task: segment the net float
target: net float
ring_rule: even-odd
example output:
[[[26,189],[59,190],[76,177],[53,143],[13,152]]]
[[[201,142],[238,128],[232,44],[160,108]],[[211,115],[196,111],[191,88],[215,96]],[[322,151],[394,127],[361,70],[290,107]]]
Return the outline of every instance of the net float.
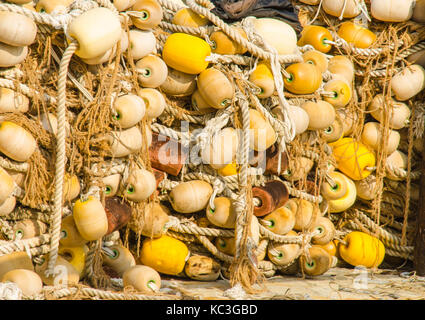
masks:
[[[321,189],[321,195],[328,200],[334,200],[339,199],[346,195],[348,186],[347,185],[346,177],[341,173],[337,171],[333,171],[333,172],[328,173],[329,176],[332,181],[333,186],[327,181],[326,180],[322,182]]]
[[[118,11],[124,11],[128,9],[133,6],[136,2],[136,0],[113,0],[113,4]]]
[[[382,94],[377,94],[373,99],[367,109],[375,120],[381,121],[383,114],[383,110],[388,109],[389,111],[389,127],[396,130],[404,128],[408,125],[411,112],[409,107],[405,103],[399,102],[391,98],[387,101]]]
[[[284,205],[288,201],[289,197],[289,193],[288,189],[284,183],[278,180],[273,180],[265,183],[264,186],[258,187],[257,186],[252,188],[252,194],[253,198],[257,198],[259,203],[254,205],[254,215],[258,217],[264,216],[276,210]]]
[[[370,11],[371,9],[371,14],[375,19],[387,22],[401,22],[409,20],[412,16],[415,4],[415,0],[371,0],[371,4]]]
[[[376,177],[372,174],[367,177],[367,178],[360,180],[354,182],[356,187],[356,189],[357,197],[364,200],[373,200],[377,195],[378,189],[374,189],[376,188]]]
[[[332,49],[332,45],[325,41],[333,41],[333,37],[329,30],[321,26],[313,25],[306,25],[301,32],[300,40],[299,38],[298,42],[298,46],[311,45],[317,50],[323,53],[328,53]]]
[[[405,101],[413,97],[425,88],[425,69],[421,66],[417,64],[413,64],[405,68],[401,71],[394,75],[391,80],[391,89],[394,94],[396,99],[400,101]]]
[[[152,88],[156,88],[165,82],[168,73],[168,69],[165,63],[162,59],[155,55],[150,54],[137,61],[136,66],[136,71],[137,69],[139,83],[144,87]]]
[[[197,85],[196,80],[196,76],[191,74],[187,74],[177,70],[171,69],[173,68],[168,68],[168,72],[166,80],[162,83],[160,87],[161,91],[171,96],[178,97],[190,96],[195,92]]]
[[[131,18],[134,25],[138,28],[144,30],[148,29],[152,29],[158,25],[162,21],[163,15],[163,11],[161,5],[155,0],[137,0],[132,7],[132,11],[137,11],[137,14],[132,12]]]
[[[25,60],[28,54],[28,46],[24,46],[16,47],[18,46],[13,46],[3,43],[0,42],[0,67],[11,67],[21,63]]]
[[[380,130],[380,124],[377,122],[368,122],[364,124],[363,131],[361,137],[361,141],[366,145],[367,145],[376,151],[381,147],[383,147],[383,139]],[[386,153],[390,154],[395,151],[398,147],[400,142],[400,134],[396,131],[390,129],[387,137],[386,148],[384,149]]]
[[[395,174],[393,174],[391,169],[389,168],[394,168],[398,169],[407,170],[408,159],[406,154],[405,154],[399,150],[397,150],[390,154],[387,158],[385,164],[387,169],[386,172],[386,177],[389,179],[397,181],[403,180],[404,179]]]
[[[325,129],[331,125],[335,120],[336,113],[335,112],[335,108],[328,102],[321,100],[315,102],[311,101],[307,101],[300,106],[307,112],[309,120],[308,130],[320,130]]]
[[[209,145],[202,149],[201,150],[201,156],[203,163],[209,165],[215,169],[219,169],[223,168],[230,163],[235,159],[239,144],[239,140],[237,131],[233,128],[227,127],[214,134]]]
[[[7,273],[12,270],[19,269],[24,269],[34,271],[34,267],[31,259],[26,252],[22,251],[14,252],[0,256],[0,280]]]
[[[37,33],[37,27],[34,21],[22,14],[17,13],[13,12],[3,11],[0,14],[0,42],[7,44],[11,46],[19,47],[23,47],[31,45],[35,40]]]
[[[200,211],[206,208],[211,195],[213,191],[212,186],[208,183],[204,181],[200,180],[193,180],[181,183],[172,189],[169,195],[170,202],[174,210],[181,213],[192,213]]]
[[[84,246],[80,246],[68,247],[60,246],[58,250],[58,254],[70,263],[75,269],[78,273],[80,277],[80,278],[84,276],[84,271],[86,255],[89,250],[87,246],[83,245]]]
[[[377,268],[383,261],[385,254],[385,248],[382,242],[377,238],[363,232],[353,231],[348,234],[344,237],[343,242],[339,242],[338,249],[340,255],[343,260],[353,266],[363,266],[367,268]]]
[[[261,220],[270,222],[264,226],[269,230],[280,235],[285,235],[292,230],[295,225],[296,221],[295,214],[288,207],[282,206],[266,216]]]
[[[181,241],[166,235],[164,235],[157,239],[145,239],[143,242],[140,254],[140,262],[144,265],[149,266],[158,272],[170,275],[177,275],[184,271],[184,269],[186,262],[189,257],[189,250],[186,245],[186,244]]]
[[[12,122],[8,121],[2,121],[0,124],[0,151],[8,157],[16,161],[20,162],[24,162],[28,160],[32,155],[37,147],[36,141],[32,135],[27,130],[20,126]]]
[[[106,8],[100,7],[88,10],[72,20],[68,26],[68,36],[74,39],[78,42],[78,48],[75,52],[76,55],[83,59],[93,59],[103,54],[110,49],[120,40],[122,33],[121,23],[118,17],[110,10]]]
[[[47,276],[46,272],[48,265],[48,260],[46,257],[42,258],[45,261],[40,265],[36,265],[35,271],[40,277],[45,285],[52,286],[56,286],[60,285],[65,286],[70,286],[77,285],[80,279],[79,272],[75,269],[71,263],[66,260],[66,259],[59,255],[57,258],[54,268],[54,274]]]
[[[108,223],[108,227],[106,235],[110,234],[120,229],[126,225],[130,221],[132,213],[130,205],[123,199],[116,197],[105,197],[105,212],[107,217]]]
[[[319,69],[321,73],[324,73],[328,68],[328,60],[325,54],[318,50],[311,50],[303,53],[302,56],[303,60],[305,63],[309,63],[314,65]]]
[[[346,41],[350,44],[357,48],[361,48],[364,49],[368,48],[373,45],[377,38],[375,33],[368,29],[358,24],[356,24],[350,21],[345,21],[347,22],[342,23],[339,28],[337,34]]]
[[[128,94],[117,97],[113,105],[113,114],[112,119],[118,123],[120,128],[125,129],[129,128],[135,125],[142,120],[145,114],[146,109],[145,104],[143,99],[137,95],[131,94]]]
[[[57,14],[63,14],[67,12],[68,7],[72,4],[73,0],[42,0],[38,1],[35,8],[37,12],[52,14],[50,13]]]
[[[324,96],[324,100],[332,105],[336,108],[342,108],[346,106],[350,101],[352,97],[352,91],[349,84],[345,80],[332,79],[324,85],[324,91],[331,92],[334,94],[332,97]]]
[[[215,112],[217,109],[211,107],[205,100],[200,93],[198,89],[196,89],[193,93],[191,97],[191,101],[193,109],[199,111],[206,114],[207,113]]]
[[[250,148],[256,151],[263,151],[267,149],[276,142],[277,138],[276,133],[273,128],[270,124],[261,114],[261,113],[254,109],[250,108],[249,110],[250,128],[249,132],[250,144]]]
[[[119,174],[112,174],[114,175],[107,176],[103,178],[102,179],[103,184],[105,185],[104,189],[104,193],[106,197],[112,197],[116,195],[118,191],[121,179],[121,175]]]
[[[275,84],[273,74],[270,67],[269,63],[265,61],[260,61],[249,77],[249,81],[259,88],[261,90],[256,94],[260,99],[267,98],[272,96],[275,90]]]
[[[107,138],[110,144],[110,153],[112,157],[116,157],[118,158],[127,156],[138,151],[142,148],[143,143],[143,139],[142,134],[137,126],[133,126],[133,127],[119,131],[112,131],[108,134]]]
[[[368,147],[361,142],[357,141],[352,138],[346,137],[348,138],[343,138],[332,144],[333,151],[333,155],[337,163],[337,168],[343,173],[353,180],[360,180],[366,178],[372,171],[368,168],[375,167],[376,163],[375,155],[373,153]]]
[[[178,141],[158,133],[152,133],[152,142],[149,148],[149,157],[151,162],[151,166],[156,169],[163,171],[174,176],[176,176],[180,173],[184,163],[186,163],[188,156],[188,149],[186,148]]]
[[[161,285],[161,279],[159,273],[152,268],[148,266],[142,265],[136,265],[126,270],[123,274],[123,283],[124,287],[130,286],[134,288],[136,291],[148,294],[149,293],[156,292],[160,289]]]
[[[322,82],[322,75],[318,67],[310,63],[301,62],[292,64],[284,70],[289,74],[289,78],[284,78],[284,85],[287,90],[292,93],[297,94],[311,94],[318,90]]]
[[[353,62],[347,57],[342,55],[336,55],[329,59],[328,64],[328,70],[333,76],[333,78],[341,80],[344,79],[348,82],[347,83],[351,85],[354,79],[354,74],[355,70]]]
[[[236,210],[233,204],[233,200],[229,198],[225,197],[216,197],[214,200],[214,209],[208,204],[206,211],[206,216],[211,223],[216,226],[223,228],[227,228],[231,229],[235,227],[236,219]]]
[[[286,171],[288,167],[289,163],[289,161],[288,154],[285,152],[281,152],[276,144],[274,144],[266,150],[266,163],[265,174],[270,174],[279,175]],[[280,160],[280,172],[278,172],[278,170],[279,162]]]
[[[216,109],[222,109],[228,106],[232,103],[235,92],[234,86],[229,80],[224,73],[217,69],[213,68],[209,68],[204,70],[198,75],[197,82],[197,87],[201,95],[208,104],[212,107]]]
[[[295,127],[295,134],[298,135],[302,134],[304,132],[308,129],[309,121],[310,121],[308,113],[302,108],[298,106],[292,105],[290,105],[288,109],[289,116],[290,116],[294,123]],[[271,113],[275,113],[278,109],[279,110],[278,108],[274,108]],[[284,119],[279,116],[280,112],[280,110],[278,114],[277,112],[277,117],[281,119]]]
[[[70,215],[64,218],[63,219],[61,225],[61,232],[60,245],[67,247],[82,246],[88,242],[88,240],[84,239],[79,232],[75,223],[74,218],[72,215]]]
[[[33,296],[41,293],[43,288],[43,284],[41,279],[38,274],[33,271],[25,269],[15,269],[8,272],[1,277],[1,282],[11,282],[16,284],[25,296]]]
[[[142,98],[144,101],[146,109],[146,114],[148,119],[152,119],[156,118],[161,115],[165,108],[166,102],[164,97],[161,92],[156,89],[152,88],[144,88],[137,91],[138,96]]]
[[[214,53],[226,55],[244,54],[248,50],[230,38],[227,34],[220,30],[211,33],[210,38],[211,43],[212,41],[212,52]],[[244,30],[240,27],[231,27],[235,32],[239,33],[241,37],[247,39],[247,36]]]
[[[312,203],[306,200],[296,198],[292,198],[284,205],[288,208],[294,213],[295,217],[295,224],[293,230],[297,231],[301,231],[309,227],[313,222],[315,220],[318,213],[318,208]]]
[[[192,9],[188,8],[184,8],[177,10],[171,21],[173,24],[187,27],[196,28],[205,26],[209,24],[209,20],[207,18],[200,15],[193,11]]]
[[[12,193],[15,187],[14,186],[14,182],[13,178],[9,175],[7,171],[0,167],[0,204],[4,203],[11,195],[12,197]]]
[[[343,18],[353,18],[357,16],[362,12],[356,0],[324,0],[322,3],[322,8],[326,13],[336,17],[340,17],[342,15]]]
[[[211,48],[209,44],[201,38],[183,33],[174,33],[167,37],[162,52],[162,57],[165,63],[170,67],[179,71],[190,74],[198,74],[207,68],[209,63],[206,58],[211,55]]]
[[[118,42],[114,46],[98,56],[91,58],[81,58],[82,61],[89,65],[99,65],[114,59],[117,55],[117,54],[121,55],[122,54],[127,50],[129,46],[129,42],[127,33],[123,30],[121,30],[121,36],[119,40],[119,46],[120,50],[118,54]]]
[[[8,215],[15,209],[16,203],[16,199],[14,196],[10,196],[0,204],[0,217],[4,217]]]
[[[142,216],[143,218],[143,224],[140,229],[140,233],[145,236],[151,238],[159,238],[165,233],[166,229],[166,224],[169,220],[170,210],[165,206],[159,203],[155,202],[149,202],[146,206]]]
[[[40,221],[32,219],[26,219],[18,221],[13,225],[12,229],[14,233],[14,235],[13,240],[17,240],[33,238],[45,233],[48,229],[46,224]]]
[[[75,202],[73,209],[73,215],[75,224],[82,238],[86,240],[91,241],[97,240],[106,235],[108,228],[108,222],[107,215],[101,201],[90,195],[85,201],[80,199]]]
[[[292,119],[294,126],[295,135],[299,135],[306,131],[308,128],[309,122],[309,118],[308,114],[305,110],[298,106],[293,105],[289,105],[287,110],[290,118]],[[277,106],[271,110],[271,113],[276,116],[279,120],[283,121],[285,119],[283,113],[283,112],[280,106]]]
[[[414,6],[412,15],[411,19],[414,21],[421,23],[425,23],[425,1],[423,0],[416,0],[415,6]]]
[[[339,118],[336,116],[334,121],[331,125],[324,129],[320,131],[322,138],[329,144],[335,143],[343,138],[344,134],[344,128],[343,121]]]
[[[135,266],[136,266],[136,262],[134,257],[130,250],[125,247],[121,245],[115,245],[108,247],[108,249],[103,250],[103,263],[113,269],[121,278],[125,272]]]
[[[217,280],[220,274],[221,266],[219,263],[210,257],[206,256],[197,255],[193,255],[187,260],[184,270],[185,274],[190,278],[194,280],[201,281],[213,281]]]
[[[295,31],[290,25],[286,23],[281,20],[270,18],[256,18],[252,17],[251,19],[254,28],[256,32],[260,34],[265,43],[275,49],[279,55],[283,55],[294,54],[297,49],[297,36]]]
[[[290,244],[270,243],[267,250],[267,255],[270,260],[276,265],[280,266],[284,266],[289,264],[295,260],[299,256],[301,248],[299,244]],[[289,231],[288,236],[297,236],[297,233],[294,231]]]
[[[125,184],[125,190],[122,194],[128,199],[132,201],[139,202],[148,199],[155,190],[156,188],[156,180],[154,174],[146,169],[138,168],[130,171],[129,176]]]
[[[342,212],[346,210],[352,206],[355,203],[357,195],[356,187],[353,181],[348,177],[341,173],[338,175],[345,180],[345,183],[347,187],[346,192],[343,196],[337,199],[329,200],[328,199],[329,211],[331,213],[337,213]]]
[[[317,245],[313,245],[308,249],[308,253],[309,259],[304,255],[301,256],[299,260],[300,267],[304,273],[310,276],[316,276],[321,275],[328,271],[331,268],[333,259],[324,249]]]
[[[323,245],[332,241],[334,237],[336,232],[335,227],[331,220],[327,218],[322,216],[317,218],[310,230],[312,232],[317,231],[320,233],[319,234],[312,237],[312,243],[315,244],[319,245]]]
[[[307,176],[308,173],[312,168],[314,164],[313,160],[310,159],[305,157],[297,157],[292,161],[290,161],[287,169],[283,172],[283,175],[287,181],[296,181],[301,179]]]

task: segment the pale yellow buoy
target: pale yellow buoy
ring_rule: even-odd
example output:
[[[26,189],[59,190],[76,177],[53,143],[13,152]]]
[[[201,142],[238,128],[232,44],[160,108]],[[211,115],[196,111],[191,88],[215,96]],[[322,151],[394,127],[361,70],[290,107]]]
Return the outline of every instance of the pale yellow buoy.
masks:
[[[142,120],[145,114],[146,108],[145,103],[143,99],[137,95],[131,94],[126,94],[116,98],[113,105],[113,120],[117,122],[122,129],[126,129],[131,127],[135,125]]]
[[[161,286],[161,279],[159,273],[152,268],[148,266],[142,265],[136,265],[126,270],[123,275],[123,283],[124,287],[131,286],[138,291],[144,293],[157,293]]]
[[[23,295],[28,296],[33,296],[41,293],[43,285],[42,281],[38,274],[33,271],[25,269],[15,269],[8,272],[1,277],[1,282],[11,282],[16,284],[22,291]]]
[[[80,199],[75,202],[73,209],[73,215],[76,226],[81,236],[88,241],[92,241],[100,239],[101,237],[105,235],[108,229],[108,221],[106,213],[101,201],[90,195],[85,201],[80,200]]]
[[[27,130],[20,126],[12,122],[8,121],[4,121],[0,123],[0,151],[8,157],[16,161],[23,162],[27,161],[32,155],[35,151],[37,147],[36,141],[32,135]]]
[[[139,169],[141,168],[130,171],[129,176],[125,184],[125,189],[124,193],[125,197],[132,201],[139,202],[148,199],[153,192],[155,191],[156,187],[156,181],[155,177],[153,173],[145,169]]]
[[[122,276],[124,272],[136,265],[135,259],[132,253],[128,249],[121,245],[114,245],[107,248],[109,249],[104,251],[104,256],[103,260],[104,264],[110,267],[121,276]]]
[[[208,202],[213,191],[212,186],[208,183],[204,181],[200,180],[190,180],[192,181],[183,182],[178,185],[172,189],[169,195],[170,202],[174,210],[178,212],[185,213],[193,213],[205,209],[208,204]]]

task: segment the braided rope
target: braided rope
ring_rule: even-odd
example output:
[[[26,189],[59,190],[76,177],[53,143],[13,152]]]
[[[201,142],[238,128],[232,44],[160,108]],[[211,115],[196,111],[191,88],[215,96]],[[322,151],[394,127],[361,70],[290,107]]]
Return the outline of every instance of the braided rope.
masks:
[[[89,297],[94,299],[115,300],[179,300],[180,298],[176,296],[162,294],[150,295],[127,293],[120,293],[102,290],[85,287],[81,288],[68,288],[58,287],[46,286],[42,289],[44,293],[52,296],[57,299],[60,299],[69,296],[74,296],[77,294]]]
[[[0,87],[6,88],[14,90],[18,90],[22,93],[30,98],[34,97],[35,96],[41,96],[39,95],[41,94],[25,85],[20,83],[16,83],[15,81],[8,79],[0,79]],[[45,101],[52,104],[56,104],[56,99],[44,93],[43,97]]]
[[[63,186],[66,160],[66,82],[68,67],[73,54],[78,48],[78,42],[74,39],[69,45],[62,56],[58,78],[58,95],[57,118],[57,133],[56,137],[57,141],[56,152],[55,179],[54,206],[52,223],[51,228],[51,250],[49,256],[48,266],[46,270],[46,275],[53,274],[58,254],[58,250],[60,237],[60,231],[62,215]]]
[[[37,237],[26,239],[11,241],[4,241],[0,242],[0,256],[8,254],[15,252],[25,251],[27,247],[31,249],[36,249],[30,252],[32,255],[36,255],[38,252],[42,252],[45,247],[44,245],[48,243],[50,239],[50,235],[44,234]]]
[[[27,172],[29,167],[28,163],[24,162],[17,162],[12,160],[8,158],[4,158],[0,156],[0,167],[2,167],[7,170],[11,170],[19,172]]]
[[[230,263],[235,259],[231,256],[223,253],[224,252],[219,251],[215,245],[211,243],[207,237],[200,235],[196,235],[197,238],[202,245],[212,254],[219,259],[224,261],[228,263]]]

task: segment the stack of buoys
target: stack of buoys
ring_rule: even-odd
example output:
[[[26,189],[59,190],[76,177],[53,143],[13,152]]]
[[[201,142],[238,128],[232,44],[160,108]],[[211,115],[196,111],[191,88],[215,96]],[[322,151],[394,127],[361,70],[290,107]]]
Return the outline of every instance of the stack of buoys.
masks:
[[[424,96],[425,84],[422,1],[373,0],[365,7],[353,0],[293,1],[299,12],[302,30],[299,34],[287,23],[279,19],[250,17],[227,25],[209,11],[213,6],[209,1],[133,0],[98,1],[40,0],[35,4],[30,1],[9,1],[8,7],[0,5],[0,193],[0,246],[6,246],[0,257],[0,282],[14,282],[27,298],[42,294],[44,286],[58,288],[84,283],[99,287],[100,279],[121,279],[120,289],[131,287],[138,295],[161,295],[161,276],[215,282],[220,275],[231,278],[231,264],[239,259],[243,245],[251,266],[269,277],[274,274],[320,276],[339,263],[370,268],[379,268],[386,255],[409,258],[413,244],[409,234],[400,235],[407,220],[391,222],[388,205],[396,207],[403,219],[406,203],[389,194],[404,191],[415,207],[415,155],[419,149],[412,126],[425,107],[412,109]],[[404,36],[411,34],[409,45],[391,42],[392,37],[382,25],[399,23]],[[380,215],[385,220],[388,230],[378,224]],[[37,64],[46,71],[43,75],[33,65]],[[102,289],[112,289],[110,281]],[[363,63],[372,58],[375,65]]]

